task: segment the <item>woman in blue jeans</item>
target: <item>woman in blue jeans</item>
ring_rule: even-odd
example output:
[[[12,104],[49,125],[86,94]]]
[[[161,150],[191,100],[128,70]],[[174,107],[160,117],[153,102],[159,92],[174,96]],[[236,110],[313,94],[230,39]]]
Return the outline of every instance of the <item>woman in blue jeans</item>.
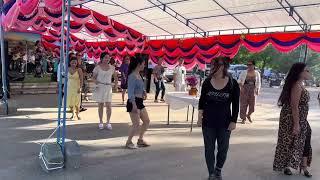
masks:
[[[162,90],[161,98],[160,101],[162,102],[166,101],[164,99],[166,87],[165,89],[164,80],[165,78],[168,82],[168,79],[164,74],[165,69],[164,68],[162,64],[163,64],[163,58],[161,57],[159,57],[157,64],[154,68],[153,71],[154,81],[156,88],[155,98],[154,102],[158,103],[158,96],[161,90]]]
[[[222,179],[221,171],[226,160],[229,146],[229,141],[231,133],[236,127],[239,109],[239,98],[240,90],[237,81],[228,74],[228,70],[230,58],[226,57],[215,59],[212,63],[211,75],[203,82],[199,104],[198,126],[202,126],[205,150],[205,157],[209,174],[209,180],[218,180]],[[217,141],[217,153],[215,156],[215,145]]]

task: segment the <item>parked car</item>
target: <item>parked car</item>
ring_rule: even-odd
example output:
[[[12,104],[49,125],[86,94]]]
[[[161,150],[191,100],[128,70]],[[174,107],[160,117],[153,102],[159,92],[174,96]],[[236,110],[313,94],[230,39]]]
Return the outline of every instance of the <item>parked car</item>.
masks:
[[[164,67],[165,71],[164,74],[168,79],[169,81],[166,82],[172,82],[173,81],[174,71],[173,69],[170,69],[166,67]]]
[[[247,66],[245,65],[240,64],[236,64],[234,65],[230,65],[229,72],[233,77],[233,78],[238,79],[240,75],[242,72],[243,71],[247,70]]]
[[[285,74],[278,73],[274,73],[270,76],[269,81],[269,87],[278,86],[280,87],[283,82],[284,84],[284,81],[283,81],[285,78]]]

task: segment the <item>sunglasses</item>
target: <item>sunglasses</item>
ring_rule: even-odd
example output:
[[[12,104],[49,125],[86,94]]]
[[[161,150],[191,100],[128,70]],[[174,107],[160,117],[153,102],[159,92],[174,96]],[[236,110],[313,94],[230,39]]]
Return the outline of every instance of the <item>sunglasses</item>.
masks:
[[[253,66],[253,64],[247,64],[247,66]]]
[[[224,65],[226,64],[222,61],[216,61],[212,64],[215,65]]]

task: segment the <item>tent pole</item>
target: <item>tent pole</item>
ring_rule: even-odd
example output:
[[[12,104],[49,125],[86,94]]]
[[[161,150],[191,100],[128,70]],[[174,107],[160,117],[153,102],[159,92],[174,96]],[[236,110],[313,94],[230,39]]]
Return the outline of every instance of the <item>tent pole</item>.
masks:
[[[0,33],[1,54],[2,74],[2,84],[3,96],[2,100],[4,104],[5,108],[5,112],[8,116],[8,110],[9,110],[8,106],[7,93],[7,81],[6,64],[5,56],[4,35],[4,30],[2,22],[3,6],[3,1],[1,1],[1,7],[0,26],[1,24]]]
[[[65,70],[64,88],[64,94],[65,92],[64,99],[63,116],[63,120],[62,137],[62,152],[65,153],[65,149],[64,147],[65,143],[66,125],[66,113],[67,99],[68,93],[67,95],[68,81],[68,69],[69,57],[70,41],[69,43],[70,37],[70,19],[71,9],[70,11],[71,5],[71,0],[67,0],[68,3],[67,8],[67,24],[66,41],[66,53]]]
[[[29,57],[28,50],[28,41],[26,41],[26,60],[25,64],[26,62],[25,67],[25,74],[27,74],[27,66]]]
[[[61,33],[60,52],[60,61],[58,65],[59,67],[59,77],[56,77],[59,79],[58,84],[58,120],[57,141],[61,146],[62,141],[61,140],[61,119],[62,93],[62,81],[64,80],[62,74],[63,71],[64,73],[64,61],[65,57],[64,46],[64,36],[65,32],[64,30],[65,22],[64,24],[65,16],[65,0],[63,0],[62,7],[62,15],[61,19],[62,23],[61,28]]]
[[[305,46],[305,51],[303,61],[305,64],[307,61],[308,47],[306,43]]]

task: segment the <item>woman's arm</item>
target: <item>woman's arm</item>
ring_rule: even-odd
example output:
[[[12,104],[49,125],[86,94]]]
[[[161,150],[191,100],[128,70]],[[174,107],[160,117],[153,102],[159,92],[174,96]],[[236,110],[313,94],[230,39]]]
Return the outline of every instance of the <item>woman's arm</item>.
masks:
[[[248,71],[242,71],[240,75],[239,76],[238,82],[240,89],[241,91],[242,89],[246,78],[247,72]]]
[[[128,80],[128,100],[133,103],[134,101],[135,103],[135,96],[134,91],[136,83],[136,78],[135,80],[134,75],[129,75]]]
[[[232,98],[232,109],[231,122],[237,123],[238,116],[239,112],[239,102],[240,90],[239,85],[236,80],[233,80]]]
[[[98,64],[94,69],[93,72],[92,79],[97,85],[98,83],[97,79],[98,73]]]
[[[204,108],[206,104],[206,102],[205,97],[208,90],[207,89],[207,84],[209,80],[210,79],[206,79],[202,85],[200,99],[199,98],[198,114],[198,123],[197,121],[198,126],[201,126],[202,125],[203,113]]]
[[[257,81],[256,88],[256,93],[258,96],[261,88],[261,76],[259,72],[257,70],[256,73],[256,77]]]
[[[292,89],[291,91],[290,104],[292,110],[293,122],[293,134],[295,135],[299,134],[300,129],[300,125],[299,123],[300,119],[299,112],[299,103],[302,91],[302,88],[297,84],[295,84]]]

